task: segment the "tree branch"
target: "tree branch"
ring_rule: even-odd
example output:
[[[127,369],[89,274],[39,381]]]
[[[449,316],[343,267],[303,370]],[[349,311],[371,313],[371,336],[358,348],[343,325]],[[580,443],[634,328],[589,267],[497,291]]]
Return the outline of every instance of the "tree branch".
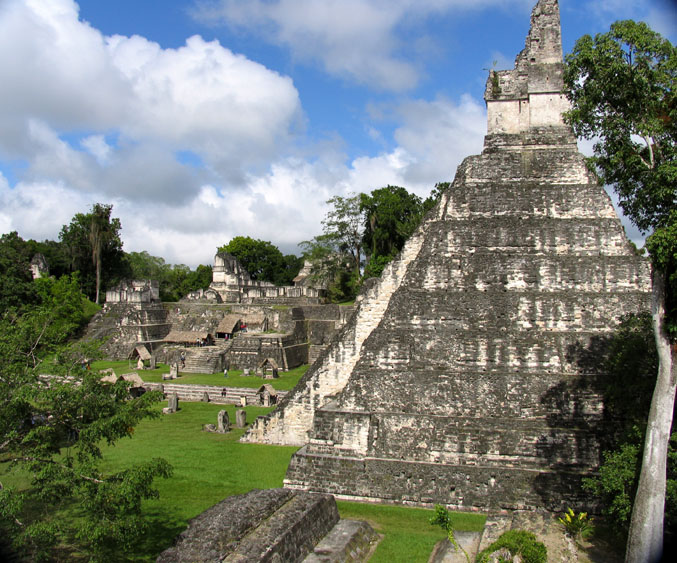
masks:
[[[642,136],[642,137],[647,145],[649,151],[650,157],[650,162],[651,166],[648,168],[653,169],[655,165],[654,154],[652,146],[650,139],[645,136]]]
[[[36,458],[29,456],[20,456],[6,461],[16,462],[15,461],[35,462],[52,464],[57,466],[68,471],[74,475],[84,480],[98,484],[102,484],[106,482],[105,481],[84,475],[65,465],[49,459],[44,459]]]

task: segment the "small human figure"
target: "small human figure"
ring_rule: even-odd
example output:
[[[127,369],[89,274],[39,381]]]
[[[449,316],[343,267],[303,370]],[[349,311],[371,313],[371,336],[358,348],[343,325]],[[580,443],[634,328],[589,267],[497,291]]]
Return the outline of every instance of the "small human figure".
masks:
[[[180,355],[181,369],[185,368],[185,360],[186,358],[185,351],[182,351]]]
[[[224,369],[224,378],[227,378],[228,376],[228,369],[226,366]]]

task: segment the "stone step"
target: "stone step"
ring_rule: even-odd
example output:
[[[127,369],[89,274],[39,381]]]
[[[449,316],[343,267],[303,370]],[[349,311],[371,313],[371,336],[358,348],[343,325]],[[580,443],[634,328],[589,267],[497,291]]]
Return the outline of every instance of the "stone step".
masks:
[[[367,522],[351,520],[340,520],[334,527],[315,547],[312,553],[304,559],[304,563],[335,563],[367,561],[381,538]]]
[[[295,495],[268,518],[241,540],[236,551],[222,560],[229,563],[263,561],[300,561],[338,521],[339,517],[335,502],[332,496],[301,493]]]
[[[253,490],[246,494],[229,497],[197,516],[179,536],[174,546],[164,551],[156,561],[164,563],[222,561],[233,563],[276,562],[349,562],[368,561],[381,537],[365,522],[340,520],[335,500],[331,495],[312,493],[279,489]]]
[[[458,531],[454,533],[455,539],[460,549],[455,546],[447,539],[441,541],[437,543],[427,563],[467,563],[468,559],[473,562],[479,550],[479,546],[482,532],[460,532]]]

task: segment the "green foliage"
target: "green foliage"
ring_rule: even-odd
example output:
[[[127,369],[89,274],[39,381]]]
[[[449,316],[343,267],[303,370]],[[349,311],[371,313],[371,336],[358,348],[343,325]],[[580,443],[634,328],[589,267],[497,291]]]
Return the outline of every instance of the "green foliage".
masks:
[[[544,544],[538,541],[533,533],[523,530],[510,530],[505,532],[494,542],[484,550],[479,553],[476,559],[477,563],[482,563],[486,562],[491,554],[501,549],[505,549],[509,551],[512,556],[519,555],[521,559],[524,563],[547,563],[547,550]]]
[[[160,300],[168,302],[176,302],[190,292],[208,288],[212,280],[212,266],[199,265],[194,271],[184,264],[173,265],[167,264],[163,258],[150,255],[146,250],[142,252],[125,253],[125,259],[129,272],[129,277],[133,279],[143,279],[158,280],[160,288]]]
[[[120,234],[121,224],[119,219],[111,217],[112,205],[95,204],[88,214],[77,213],[72,219],[69,225],[64,225],[60,232],[59,237],[62,247],[69,260],[69,272],[79,272],[82,291],[96,302],[100,291],[112,286],[124,278],[129,277],[129,271],[126,267]]]
[[[438,182],[431,191],[430,195],[424,200],[423,205],[423,214],[425,214],[433,208],[440,200],[442,196],[443,192],[450,188],[451,184],[450,182]]]
[[[564,528],[566,534],[575,539],[587,538],[594,530],[593,519],[588,517],[587,512],[581,512],[577,514],[569,507],[562,517],[557,518]]]
[[[645,23],[627,20],[613,23],[608,33],[582,37],[577,41],[571,54],[567,55],[564,79],[572,109],[564,115],[578,135],[589,139],[597,138],[590,164],[604,183],[613,186],[625,215],[644,233],[652,233],[646,243],[653,264],[654,302],[656,312],[665,308],[666,315],[658,315],[655,336],[661,354],[656,391],[668,396],[656,396],[649,414],[643,467],[637,487],[641,494],[635,498],[635,516],[631,519],[627,557],[631,560],[645,559],[662,550],[664,521],[659,511],[651,510],[648,500],[660,506],[665,487],[664,472],[669,471],[665,454],[669,449],[669,435],[674,413],[660,405],[662,400],[674,401],[674,385],[670,380],[670,362],[674,362],[675,353],[670,351],[670,339],[677,335],[676,299],[677,235],[677,97],[674,90],[677,73],[677,50],[670,42],[651,30]],[[649,527],[659,532],[651,536],[643,533]]]
[[[400,251],[409,237],[420,223],[423,211],[423,203],[421,198],[401,187],[388,185],[388,186],[374,190],[369,195],[360,193],[360,210],[364,215],[365,220],[363,241],[368,253],[371,257],[382,256],[391,256]]]
[[[362,264],[363,246],[363,217],[360,202],[360,195],[352,195],[348,197],[335,196],[327,201],[332,207],[323,221],[323,233],[326,241],[337,251],[345,256],[349,256],[352,270],[359,277],[360,269]]]
[[[364,270],[364,278],[380,277],[386,266],[392,261],[396,254],[388,254],[386,255],[372,255],[369,260]]]
[[[31,257],[41,253],[45,258],[48,265],[50,275],[58,278],[64,275],[71,273],[70,266],[70,261],[65,249],[62,244],[56,241],[46,240],[39,242],[32,240],[27,240],[30,250]]]
[[[301,243],[304,259],[311,263],[311,279],[316,283],[324,285],[332,302],[338,302],[354,299],[364,278],[379,277],[385,267],[400,251],[409,237],[419,225],[423,215],[437,203],[448,183],[438,183],[425,201],[401,187],[390,185],[373,191],[368,195],[363,193],[346,197],[336,196],[327,201],[332,207],[323,221],[323,234]],[[362,260],[365,254],[369,257],[365,266]]]
[[[669,41],[650,29],[645,23],[628,20],[614,23],[608,33],[582,37],[577,41],[571,54],[567,55],[564,78],[572,108],[565,116],[578,135],[589,139],[596,138],[591,165],[605,184],[613,185],[624,213],[642,232],[654,232],[646,242],[653,264],[667,274],[668,329],[674,338],[677,333],[677,99],[674,86],[677,75],[677,50]]]
[[[596,477],[584,479],[584,489],[592,493],[603,502],[605,515],[611,532],[623,539],[627,533],[641,462],[640,456],[641,452],[642,434],[638,431],[635,441],[621,444],[617,449],[603,453],[603,462]]]
[[[605,415],[614,420],[617,438],[634,432],[633,428],[645,424],[656,379],[658,363],[651,317],[649,313],[624,316],[609,341],[606,356],[602,359],[606,378],[604,392]]]
[[[359,288],[360,279],[359,274],[355,272],[352,257],[341,250],[337,237],[330,235],[320,235],[309,241],[303,241],[299,245],[303,250],[303,257],[311,263],[311,272],[310,277],[313,283],[319,286],[326,287],[328,299],[334,303],[354,299]]]
[[[650,314],[624,316],[608,344],[607,353],[602,360],[607,379],[604,389],[605,414],[612,422],[615,432],[607,434],[607,446],[599,472],[595,477],[584,479],[584,488],[602,501],[604,515],[612,533],[623,541],[627,533],[641,466],[641,451],[652,394],[655,386],[658,362]],[[677,435],[675,435],[669,446],[668,469],[668,493],[666,497],[666,528],[668,532],[675,527],[677,512]]]
[[[666,302],[667,330],[673,341],[677,340],[677,209],[672,209],[669,214],[664,224],[656,228],[652,234],[647,238],[646,245],[648,251],[655,266],[666,273]]]
[[[22,308],[5,311],[0,318],[0,438],[0,462],[23,468],[32,477],[30,495],[4,489],[0,519],[8,530],[15,548],[27,550],[33,559],[45,558],[53,544],[74,536],[86,539],[84,547],[92,557],[110,559],[107,554],[122,548],[144,531],[141,520],[141,501],[154,495],[152,476],[168,476],[170,467],[161,461],[108,474],[99,469],[102,443],[113,444],[121,438],[131,436],[135,425],[143,418],[158,414],[152,405],[160,398],[158,393],[147,393],[137,398],[129,397],[129,383],[102,383],[100,374],[83,369],[83,359],[93,357],[97,351],[89,344],[66,346],[66,342],[83,324],[83,297],[79,289],[77,276],[64,276],[58,280],[41,278],[33,282],[37,303],[25,304]],[[57,513],[69,504],[77,504],[83,517],[69,528],[57,518]],[[43,507],[41,511],[29,510],[37,501]]]
[[[30,263],[32,256],[29,244],[24,241],[16,232],[11,232],[0,237],[0,311],[5,311],[11,308],[19,309],[27,304],[37,302],[37,297],[30,268]]]
[[[663,225],[667,214],[674,208],[677,185],[677,170],[675,136],[677,129],[677,108],[674,84],[677,73],[677,50],[670,42],[651,30],[645,23],[628,20],[614,23],[608,33],[596,35],[594,39],[587,35],[580,38],[566,59],[565,82],[573,108],[566,116],[578,135],[588,138],[600,137],[594,148],[593,164],[605,183],[614,186],[625,214],[641,229],[646,231]]]
[[[492,92],[492,96],[497,97],[500,95],[501,91],[499,78],[498,73],[494,70],[490,71],[491,78]]]
[[[228,244],[218,248],[219,252],[227,252],[235,257],[249,274],[253,280],[259,280],[268,281],[280,286],[292,284],[292,280],[298,273],[303,265],[303,260],[293,255],[284,256],[278,248],[269,242],[256,239],[246,236],[236,236]]]
[[[450,514],[448,510],[441,505],[435,505],[434,512],[433,516],[431,516],[429,521],[431,525],[440,526],[450,537],[451,542],[453,537],[453,532],[452,519]],[[455,539],[453,542],[455,543]]]
[[[364,246],[368,255],[368,260],[363,277],[376,277],[380,276],[384,268],[402,249],[408,239],[419,225],[425,213],[431,209],[439,200],[443,191],[449,187],[449,183],[437,183],[425,201],[401,187],[391,185],[372,191],[370,195],[360,193],[360,210],[364,216],[364,233],[363,238]]]

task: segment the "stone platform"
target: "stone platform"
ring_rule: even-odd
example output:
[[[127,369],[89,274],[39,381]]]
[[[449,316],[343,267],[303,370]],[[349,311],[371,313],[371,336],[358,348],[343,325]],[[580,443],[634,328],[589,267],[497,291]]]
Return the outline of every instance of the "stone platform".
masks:
[[[164,563],[235,562],[241,563],[268,562],[289,563],[302,561],[317,562],[364,561],[378,538],[369,525],[363,522],[340,521],[335,501],[331,495],[316,495],[284,489],[265,489],[230,497],[191,520],[188,528],[180,534],[175,545],[162,553],[156,561]]]

